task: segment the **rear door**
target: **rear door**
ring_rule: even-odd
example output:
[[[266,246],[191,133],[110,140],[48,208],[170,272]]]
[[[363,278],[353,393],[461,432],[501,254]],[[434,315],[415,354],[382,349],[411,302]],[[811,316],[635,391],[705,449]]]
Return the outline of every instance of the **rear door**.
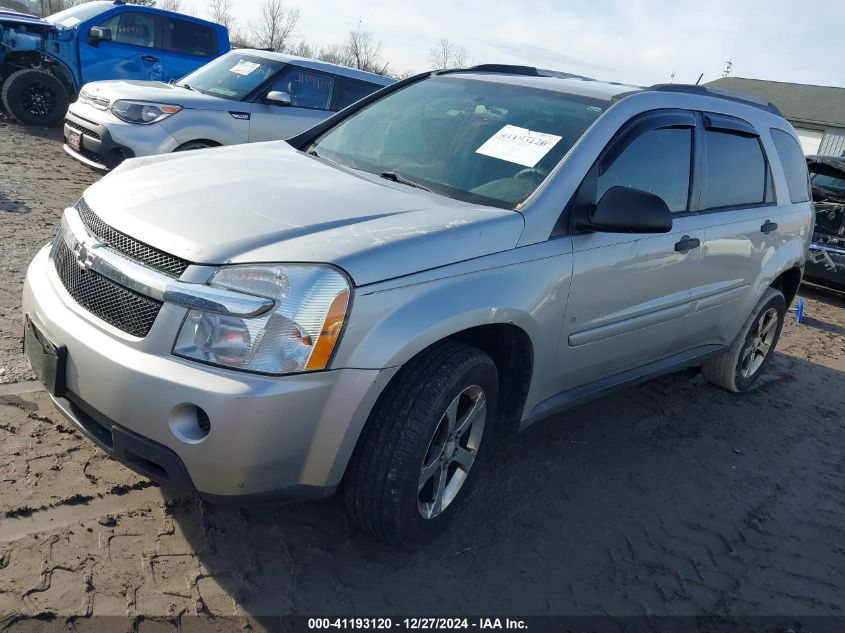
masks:
[[[266,92],[279,91],[288,94],[290,98],[290,106],[271,105],[264,102],[263,95],[252,104],[249,141],[254,142],[287,139],[312,127],[332,114],[335,90],[340,78],[332,74],[296,66],[289,66],[282,75]]]
[[[702,265],[690,271],[692,310],[682,328],[679,346],[690,347],[711,344],[729,344],[728,337],[735,335],[736,324],[746,319],[747,313],[743,306],[768,257],[772,256],[781,243],[780,226],[770,166],[758,133],[749,123],[740,119],[705,112],[702,116],[701,143],[702,182],[699,205],[705,224]]]
[[[159,16],[162,45],[161,63],[163,69],[164,81],[176,80],[211,61],[219,54],[216,30],[206,25],[175,17],[165,16]]]
[[[569,390],[661,359],[673,352],[683,318],[689,313],[691,297],[689,278],[701,259],[700,243],[704,235],[691,193],[696,190],[693,156],[696,121],[694,113],[682,111],[662,111],[634,119],[615,139],[593,167],[576,195],[576,204],[595,204],[610,187],[620,185],[651,192],[661,197],[673,213],[673,229],[667,234],[621,234],[594,232],[572,235],[574,268],[563,334],[559,345],[555,384],[549,386],[552,392]]]

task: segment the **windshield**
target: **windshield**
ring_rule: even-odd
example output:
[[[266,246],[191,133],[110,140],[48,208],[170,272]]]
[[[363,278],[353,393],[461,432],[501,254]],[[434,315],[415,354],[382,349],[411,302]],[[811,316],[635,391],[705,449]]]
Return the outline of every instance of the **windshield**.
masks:
[[[253,55],[234,52],[225,55],[209,63],[181,79],[176,85],[187,86],[196,91],[232,100],[242,100],[269,78],[285,66],[284,62]]]
[[[93,3],[82,4],[56,13],[45,18],[45,20],[55,25],[70,29],[75,27],[80,23],[88,20],[116,6],[109,2],[91,2]]]
[[[446,75],[427,78],[392,93],[346,119],[325,133],[308,150],[328,159],[353,168],[379,174],[388,172],[441,194],[461,200],[512,209],[525,200],[541,183],[583,133],[602,112],[606,102],[578,96],[508,84]]]
[[[811,181],[814,186],[821,187],[841,193],[845,196],[845,177],[841,178],[836,177],[819,173],[811,174]]]

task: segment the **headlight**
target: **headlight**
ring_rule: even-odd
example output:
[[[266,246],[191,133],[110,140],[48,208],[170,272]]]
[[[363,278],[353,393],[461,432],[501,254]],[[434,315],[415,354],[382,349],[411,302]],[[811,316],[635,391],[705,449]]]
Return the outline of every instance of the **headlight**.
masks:
[[[343,327],[350,298],[350,286],[344,274],[329,266],[296,264],[231,266],[220,269],[210,281],[211,285],[274,299],[277,305],[269,313],[253,318],[242,318],[193,310],[188,313],[175,343],[174,354],[211,364],[261,373],[282,374],[323,369],[327,367]]]
[[[181,111],[183,107],[176,105],[134,101],[126,100],[118,100],[112,104],[111,109],[114,115],[120,119],[130,123],[149,124],[160,121]]]

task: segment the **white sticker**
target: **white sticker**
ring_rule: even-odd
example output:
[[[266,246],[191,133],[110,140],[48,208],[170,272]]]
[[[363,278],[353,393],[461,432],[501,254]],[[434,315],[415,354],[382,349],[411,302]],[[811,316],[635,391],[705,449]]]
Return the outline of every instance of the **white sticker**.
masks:
[[[241,60],[228,71],[240,75],[245,76],[250,74],[260,67],[260,64],[258,63]]]
[[[475,151],[477,153],[528,167],[534,167],[563,137],[539,132],[511,125],[506,125]]]

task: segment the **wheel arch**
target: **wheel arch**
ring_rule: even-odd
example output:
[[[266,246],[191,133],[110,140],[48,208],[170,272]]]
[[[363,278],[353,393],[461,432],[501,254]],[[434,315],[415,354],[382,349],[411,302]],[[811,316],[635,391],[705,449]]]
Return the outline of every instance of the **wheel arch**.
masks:
[[[76,96],[77,88],[75,78],[71,68],[63,61],[46,53],[28,50],[8,53],[3,61],[3,66],[8,70],[4,73],[4,78],[15,71],[25,69],[38,70],[51,75],[58,79],[66,89],[70,98]]]
[[[803,270],[798,266],[793,266],[779,274],[772,282],[769,286],[780,291],[785,297],[787,308],[789,307],[796,296],[802,280],[803,274]]]

